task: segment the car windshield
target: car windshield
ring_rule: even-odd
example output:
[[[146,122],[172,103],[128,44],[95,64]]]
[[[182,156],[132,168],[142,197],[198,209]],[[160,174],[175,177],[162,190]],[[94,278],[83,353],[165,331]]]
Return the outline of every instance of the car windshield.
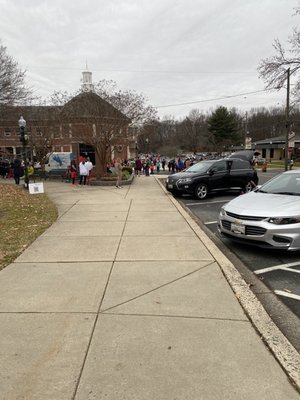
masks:
[[[187,169],[185,172],[194,173],[205,172],[213,165],[215,161],[200,161],[199,163],[195,164]]]
[[[287,195],[300,195],[300,173],[282,173],[269,181],[262,186],[258,191],[262,193],[267,193]]]

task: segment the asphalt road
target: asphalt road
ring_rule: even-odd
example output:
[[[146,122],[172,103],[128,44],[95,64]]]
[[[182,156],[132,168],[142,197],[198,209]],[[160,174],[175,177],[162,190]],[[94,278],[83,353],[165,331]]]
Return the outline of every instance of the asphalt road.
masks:
[[[300,352],[300,252],[287,252],[262,249],[247,245],[238,244],[220,236],[218,232],[217,225],[218,216],[222,206],[239,194],[232,192],[225,193],[214,195],[203,201],[196,200],[189,196],[183,196],[179,201],[184,204],[199,221],[199,222],[206,230],[209,235],[238,268],[255,293],[260,299],[275,322]],[[259,172],[259,183],[260,185],[279,173],[279,171],[269,171],[266,173]]]

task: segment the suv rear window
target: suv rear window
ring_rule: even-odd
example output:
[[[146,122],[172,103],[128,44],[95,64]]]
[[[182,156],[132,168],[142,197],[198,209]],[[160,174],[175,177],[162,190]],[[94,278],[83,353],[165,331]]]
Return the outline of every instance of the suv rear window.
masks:
[[[250,163],[247,161],[236,159],[237,160],[233,160],[233,161],[231,169],[234,170],[249,169],[250,167]]]

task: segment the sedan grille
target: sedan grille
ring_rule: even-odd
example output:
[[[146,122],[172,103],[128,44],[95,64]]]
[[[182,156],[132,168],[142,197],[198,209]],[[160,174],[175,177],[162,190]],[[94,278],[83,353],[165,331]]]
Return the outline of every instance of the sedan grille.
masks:
[[[246,235],[252,236],[256,236],[263,235],[266,231],[266,229],[261,227],[251,226],[246,226]]]
[[[230,222],[226,220],[222,220],[222,224],[223,228],[227,230],[231,230],[231,222]]]
[[[245,235],[250,236],[259,236],[263,235],[266,231],[266,229],[261,227],[247,225],[245,228]],[[231,231],[231,222],[226,220],[222,220],[222,227],[227,230],[230,231]]]
[[[256,221],[260,221],[265,219],[267,217],[251,216],[246,216],[233,213],[226,211],[226,214],[231,217],[234,218],[243,220]]]

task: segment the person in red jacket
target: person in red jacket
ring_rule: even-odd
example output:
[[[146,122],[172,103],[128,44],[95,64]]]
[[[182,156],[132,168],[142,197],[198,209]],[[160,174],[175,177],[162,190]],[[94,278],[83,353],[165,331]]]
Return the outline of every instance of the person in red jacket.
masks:
[[[142,166],[142,162],[138,156],[135,162],[135,174],[139,176],[141,175]]]

